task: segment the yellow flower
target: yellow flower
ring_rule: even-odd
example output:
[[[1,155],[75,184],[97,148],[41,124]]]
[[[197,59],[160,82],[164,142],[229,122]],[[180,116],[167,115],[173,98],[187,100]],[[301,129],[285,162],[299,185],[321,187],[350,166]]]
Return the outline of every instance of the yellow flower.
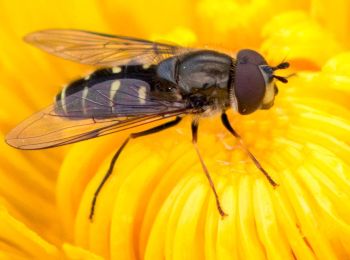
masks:
[[[218,117],[201,119],[199,129],[199,147],[216,186],[223,207],[228,216],[222,219],[216,208],[214,197],[191,143],[190,117],[179,125],[163,132],[131,141],[120,156],[113,174],[101,191],[97,201],[94,222],[90,222],[88,218],[92,196],[107,170],[112,156],[131,131],[95,139],[61,148],[37,151],[18,151],[1,142],[0,191],[0,259],[232,259],[350,259],[350,116],[350,50],[349,3],[345,1],[279,1],[273,3],[265,0],[241,1],[222,0],[174,1],[86,1],[72,0],[47,3],[40,1],[1,1],[2,21],[0,28],[0,132],[2,140],[9,130],[26,117],[49,104],[61,85],[94,69],[66,61],[45,54],[25,44],[21,38],[28,33],[47,28],[73,28],[171,41],[200,48],[207,44],[233,53],[242,48],[253,48],[263,52],[270,64],[276,64],[287,58],[293,68],[284,75],[296,72],[287,85],[281,86],[273,108],[242,117],[229,111],[229,118],[248,146],[279,185],[275,190],[239,147],[237,141],[222,127]]]

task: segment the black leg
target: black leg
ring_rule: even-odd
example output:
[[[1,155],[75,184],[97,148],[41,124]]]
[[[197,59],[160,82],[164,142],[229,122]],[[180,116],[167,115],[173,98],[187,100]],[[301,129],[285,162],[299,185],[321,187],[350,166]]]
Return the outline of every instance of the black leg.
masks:
[[[89,218],[91,222],[93,219],[95,207],[98,195],[104,185],[112,173],[116,162],[121,153],[127,144],[131,139],[133,139],[151,134],[156,133],[176,125],[177,124],[181,121],[181,117],[177,117],[172,121],[170,121],[163,124],[147,130],[136,133],[134,133],[130,134],[128,138],[125,140],[121,146],[114,155],[111,161],[109,168],[100,184],[99,185],[94,194],[94,196],[91,205],[90,213]]]
[[[245,145],[240,135],[234,130],[229,122],[227,115],[224,111],[221,116],[221,119],[223,124],[230,133],[237,138],[241,146],[251,159],[259,170],[263,173],[271,185],[274,187],[278,186],[278,185],[271,177],[264,168],[263,168],[259,162],[255,157],[248,149]]]
[[[196,151],[201,163],[202,167],[207,178],[209,182],[211,188],[214,194],[216,200],[217,208],[221,216],[224,217],[228,215],[223,211],[223,210],[221,206],[219,198],[215,188],[215,186],[207,168],[202,158],[197,145],[198,122],[197,120],[193,120],[192,123],[191,128],[192,126],[192,141]]]

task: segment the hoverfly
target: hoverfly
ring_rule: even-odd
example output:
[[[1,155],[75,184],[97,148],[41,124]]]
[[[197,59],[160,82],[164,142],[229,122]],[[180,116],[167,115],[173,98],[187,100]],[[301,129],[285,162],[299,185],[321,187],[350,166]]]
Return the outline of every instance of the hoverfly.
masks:
[[[275,96],[278,91],[275,79],[287,84],[287,78],[273,74],[276,70],[289,68],[289,62],[283,62],[276,66],[269,66],[263,56],[255,51],[247,49],[240,50],[235,58],[223,53],[212,50],[183,48],[185,47],[122,36],[116,36],[77,30],[45,30],[30,34],[25,37],[26,41],[50,53],[63,58],[81,63],[104,67],[81,79],[74,81],[57,95],[53,104],[23,121],[6,136],[7,144],[19,149],[40,149],[54,147],[78,142],[161,120],[172,119],[157,126],[144,131],[130,134],[112,158],[109,168],[96,191],[92,200],[89,218],[93,219],[95,205],[100,191],[110,175],[121,152],[130,140],[158,132],[178,124],[184,115],[192,115],[192,141],[216,200],[217,208],[222,217],[226,215],[222,208],[215,187],[197,146],[197,133],[200,118],[220,113],[223,125],[236,138],[257,167],[265,176],[271,185],[277,185],[250,151],[246,148],[240,136],[232,127],[225,112],[229,108],[245,116],[259,109],[268,109],[273,105]]]

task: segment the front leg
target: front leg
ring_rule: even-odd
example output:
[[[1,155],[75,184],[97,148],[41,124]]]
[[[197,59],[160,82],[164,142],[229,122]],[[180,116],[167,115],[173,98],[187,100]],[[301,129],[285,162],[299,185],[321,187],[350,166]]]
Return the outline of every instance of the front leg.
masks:
[[[245,145],[240,135],[234,130],[229,121],[226,113],[224,111],[221,116],[221,118],[222,122],[225,127],[231,134],[237,138],[240,144],[240,145],[243,149],[248,155],[254,163],[259,170],[263,173],[269,182],[273,187],[277,187],[278,185],[271,177],[267,172],[261,165],[257,159],[255,157],[248,149]]]

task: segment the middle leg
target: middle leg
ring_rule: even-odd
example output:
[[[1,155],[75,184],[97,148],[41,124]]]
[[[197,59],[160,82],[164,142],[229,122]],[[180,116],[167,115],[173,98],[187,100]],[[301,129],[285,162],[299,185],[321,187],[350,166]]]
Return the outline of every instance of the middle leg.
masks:
[[[217,193],[213,180],[212,180],[209,172],[203,160],[201,155],[197,144],[198,130],[198,121],[193,119],[191,127],[192,129],[192,142],[199,158],[204,172],[209,182],[211,188],[214,194],[216,202],[217,208],[221,216],[224,217],[228,215],[223,211],[218,194]]]

